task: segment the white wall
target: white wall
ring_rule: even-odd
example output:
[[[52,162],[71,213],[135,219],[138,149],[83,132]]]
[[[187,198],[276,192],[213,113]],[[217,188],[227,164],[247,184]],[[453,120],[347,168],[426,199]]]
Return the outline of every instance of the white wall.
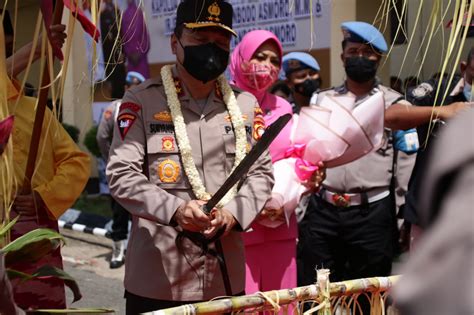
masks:
[[[407,44],[394,46],[390,57],[391,75],[399,76],[402,79],[419,73],[420,79],[424,80],[428,79],[435,73],[441,71],[442,62],[444,61],[444,54],[446,51],[450,33],[450,29],[446,28],[446,24],[453,18],[455,1],[443,0],[443,8],[447,13],[445,19],[437,23],[441,26],[437,30],[431,41],[430,45],[427,45],[428,37],[423,44],[423,38],[428,27],[432,8],[436,0],[425,0],[418,23],[416,25],[416,19],[421,0],[410,0],[408,3],[408,17],[407,21],[408,25],[408,37],[413,36],[411,47]],[[474,44],[474,38],[468,38],[462,48],[461,60],[464,60],[469,50]],[[427,50],[427,57],[422,65],[423,53]],[[458,67],[452,61],[449,73],[455,66],[458,71]],[[459,40],[454,50],[459,50]],[[448,2],[452,2],[452,6],[448,7]],[[405,54],[408,49],[407,57],[405,59]],[[417,52],[421,49],[422,54]]]

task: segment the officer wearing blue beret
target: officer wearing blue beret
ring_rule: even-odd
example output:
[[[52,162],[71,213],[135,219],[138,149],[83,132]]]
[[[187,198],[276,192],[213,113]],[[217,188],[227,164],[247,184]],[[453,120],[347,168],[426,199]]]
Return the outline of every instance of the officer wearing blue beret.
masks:
[[[291,52],[283,57],[282,67],[286,77],[286,82],[292,91],[292,97],[291,104],[295,113],[299,113],[301,107],[309,105],[311,96],[318,90],[321,84],[320,73],[320,66],[314,57],[307,53],[301,52]]]
[[[320,191],[311,197],[304,219],[300,224],[298,253],[304,253],[298,257],[298,285],[312,284],[316,278],[315,267],[322,267],[331,269],[331,281],[390,275],[396,240],[396,205],[402,205],[405,200],[395,200],[397,196],[403,196],[414,161],[415,155],[408,156],[400,154],[399,166],[396,175],[398,179],[394,180],[394,166],[397,161],[395,151],[390,141],[391,130],[412,128],[430,120],[432,108],[414,107],[397,92],[382,85],[376,76],[382,57],[388,50],[387,43],[379,30],[372,25],[364,22],[346,22],[341,25],[343,35],[341,59],[346,73],[346,80],[341,86],[313,94],[311,105],[318,105],[326,94],[343,104],[348,98],[343,96],[350,94],[356,98],[356,106],[378,91],[383,91],[385,102],[385,127],[384,144],[378,151],[370,153],[355,161],[327,170],[325,180]],[[438,108],[434,114],[443,117],[452,116],[457,109]],[[363,314],[370,312],[365,308]]]

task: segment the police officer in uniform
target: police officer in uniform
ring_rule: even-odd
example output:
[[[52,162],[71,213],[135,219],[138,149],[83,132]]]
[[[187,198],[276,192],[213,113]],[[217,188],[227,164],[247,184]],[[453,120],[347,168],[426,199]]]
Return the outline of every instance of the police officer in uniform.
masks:
[[[311,97],[313,93],[319,90],[321,84],[320,71],[320,67],[316,59],[309,54],[301,52],[292,52],[285,55],[282,60],[282,65],[286,78],[286,82],[292,92],[292,99],[291,103],[294,113],[299,114],[301,107],[309,106]]]
[[[347,279],[390,275],[394,246],[395,212],[395,202],[389,191],[392,178],[393,156],[393,148],[389,141],[390,129],[385,131],[384,144],[379,150],[348,164],[327,170],[327,177],[320,192],[312,197],[300,228],[298,251],[305,254],[298,267],[300,286],[312,283],[316,276],[315,267],[331,269],[331,281]],[[428,120],[432,111],[425,108],[414,108],[395,91],[380,84],[375,76],[383,53],[387,51],[387,45],[381,33],[372,25],[362,22],[346,22],[341,25],[344,36],[342,59],[347,76],[346,81],[341,86],[313,95],[312,101],[317,106],[325,94],[341,101],[349,92],[356,97],[356,106],[378,91],[383,91],[386,105],[385,118],[385,127],[395,129],[408,129]],[[446,116],[452,112],[443,108],[439,113]]]
[[[243,294],[245,282],[244,252],[240,232],[247,229],[270,196],[273,183],[271,160],[267,152],[261,156],[239,183],[237,194],[219,209],[214,209],[211,216],[204,215],[200,207],[204,202],[196,195],[203,195],[203,191],[214,194],[231,172],[238,155],[251,147],[259,137],[261,128],[254,116],[260,112],[256,99],[249,93],[231,89],[230,94],[235,95],[236,103],[228,99],[229,92],[218,78],[225,70],[228,62],[231,36],[236,34],[232,29],[232,7],[228,2],[217,0],[184,0],[178,7],[175,33],[171,36],[171,48],[176,57],[177,64],[171,70],[166,65],[161,75],[127,91],[118,115],[107,170],[108,181],[112,196],[132,214],[132,228],[126,256],[125,291],[127,314],[135,314],[209,299],[226,294],[213,242],[206,251],[186,237],[177,242],[178,233],[184,230],[200,233],[209,238],[222,228],[226,230],[221,240],[233,294]],[[178,140],[188,139],[190,150],[183,151],[184,142]],[[237,117],[239,113],[243,122],[240,129]],[[240,107],[240,113],[226,109]],[[235,140],[244,138],[244,147]],[[171,114],[177,108],[181,111],[180,115]]]
[[[111,269],[119,268],[125,263],[125,253],[126,241],[128,233],[130,214],[118,203],[111,197],[111,207],[113,215],[113,219],[111,237],[113,241],[112,246],[112,256],[109,265]],[[113,102],[105,109],[98,127],[96,138],[102,157],[106,163],[108,160],[110,147],[112,140],[115,123],[122,100],[118,99]],[[131,87],[139,84],[145,81],[144,76],[137,72],[131,71],[127,73],[126,80],[125,90],[127,90]]]
[[[460,63],[461,75],[455,75],[450,83],[448,75],[440,78],[434,78],[422,83],[415,88],[407,92],[407,98],[412,104],[431,108],[434,106],[461,107],[465,107],[467,102],[474,102],[472,95],[472,83],[474,75],[474,48],[471,47],[465,60]],[[404,233],[402,241],[407,248],[410,244],[410,239],[416,238],[421,231],[419,227],[418,213],[418,207],[419,192],[423,185],[421,181],[422,174],[429,159],[432,146],[435,141],[437,136],[443,127],[447,123],[441,116],[430,123],[420,125],[417,129],[420,143],[424,144],[420,148],[412,175],[410,179],[409,188],[406,198],[407,202],[403,214],[405,219],[404,226]],[[447,96],[443,101],[443,96],[446,91],[448,92]]]

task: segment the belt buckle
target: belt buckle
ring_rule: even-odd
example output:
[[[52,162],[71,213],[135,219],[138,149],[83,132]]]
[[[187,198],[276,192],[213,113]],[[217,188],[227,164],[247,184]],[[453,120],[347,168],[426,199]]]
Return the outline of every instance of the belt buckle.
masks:
[[[335,205],[339,207],[349,207],[350,205],[351,198],[349,195],[345,194],[337,194],[337,193],[332,196],[332,199]]]

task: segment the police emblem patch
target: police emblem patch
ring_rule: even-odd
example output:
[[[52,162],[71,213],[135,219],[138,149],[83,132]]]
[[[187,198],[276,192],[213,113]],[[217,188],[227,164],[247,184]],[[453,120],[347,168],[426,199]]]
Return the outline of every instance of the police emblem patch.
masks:
[[[413,97],[418,98],[422,98],[431,93],[434,89],[431,85],[425,82],[425,83],[420,84],[419,86],[412,90],[412,93]]]
[[[132,126],[135,120],[136,120],[136,115],[132,114],[125,113],[118,116],[117,121],[118,126],[121,138],[123,140],[125,139],[126,135]]]
[[[174,151],[175,149],[174,140],[176,140],[172,137],[168,137],[168,136],[162,138],[162,151],[169,152]]]
[[[181,171],[179,164],[173,160],[169,159],[167,159],[163,161],[158,165],[158,175],[161,182],[166,183],[176,183],[180,175]]]

